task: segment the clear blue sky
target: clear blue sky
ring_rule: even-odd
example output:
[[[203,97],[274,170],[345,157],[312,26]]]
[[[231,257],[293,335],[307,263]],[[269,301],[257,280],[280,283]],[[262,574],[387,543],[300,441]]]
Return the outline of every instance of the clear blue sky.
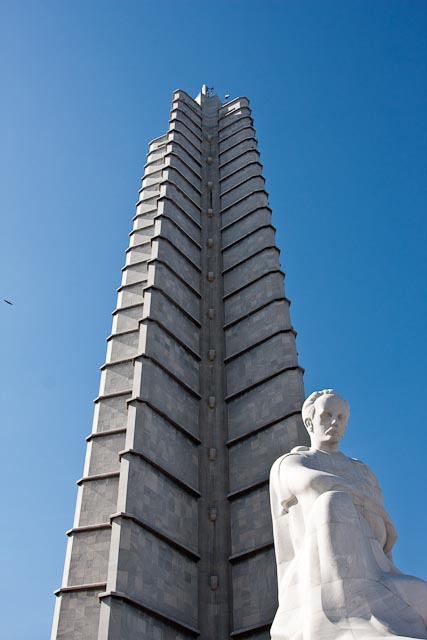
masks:
[[[334,386],[351,403],[352,413],[343,451],[368,463],[379,476],[385,499],[400,535],[394,556],[400,569],[427,578],[425,547],[427,466],[426,461],[426,222],[427,2],[415,0],[272,0],[158,1],[66,0],[1,0],[1,149],[0,299],[11,298],[13,307],[0,303],[0,358],[2,430],[1,576],[2,636],[10,640],[44,640],[49,634],[54,601],[52,591],[60,585],[66,544],[65,530],[72,526],[76,489],[75,481],[82,475],[86,436],[90,431],[95,398],[118,287],[148,141],[166,131],[172,91],[179,87],[195,96],[205,81],[221,94],[247,95],[251,100],[286,279],[307,391]]]

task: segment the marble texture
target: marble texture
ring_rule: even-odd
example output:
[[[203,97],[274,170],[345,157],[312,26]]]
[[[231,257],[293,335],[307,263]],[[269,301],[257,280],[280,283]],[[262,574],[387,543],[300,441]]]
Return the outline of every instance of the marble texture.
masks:
[[[274,462],[270,477],[270,492],[278,581],[279,605],[271,630],[271,640],[372,640],[376,638],[427,638],[427,583],[417,578],[402,574],[393,564],[392,551],[397,535],[390,518],[383,506],[381,490],[373,473],[364,463],[346,456],[337,448],[346,428],[349,412],[348,403],[331,389],[310,394],[302,407],[302,416],[311,440],[311,447],[297,447]]]

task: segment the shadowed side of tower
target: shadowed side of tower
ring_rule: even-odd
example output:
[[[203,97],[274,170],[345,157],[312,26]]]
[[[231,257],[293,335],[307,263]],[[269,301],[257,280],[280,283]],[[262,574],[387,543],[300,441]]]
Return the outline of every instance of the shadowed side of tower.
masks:
[[[266,638],[277,605],[275,565],[267,490],[269,468],[278,454],[307,441],[299,413],[304,396],[302,380],[278,256],[248,100],[242,97],[223,105],[204,88],[195,101],[180,89],[174,93],[168,133],[151,142],[125,265],[95,409],[93,432],[89,435],[84,475],[79,484],[75,521],[69,537],[62,587],[58,591],[52,638],[120,640],[140,638],[224,640],[229,637]]]

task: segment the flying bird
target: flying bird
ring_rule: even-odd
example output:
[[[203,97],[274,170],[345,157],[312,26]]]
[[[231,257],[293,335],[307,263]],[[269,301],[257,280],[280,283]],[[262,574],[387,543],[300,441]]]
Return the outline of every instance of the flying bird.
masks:
[[[14,303],[6,299],[4,299],[4,302],[10,305],[14,305],[12,304]]]

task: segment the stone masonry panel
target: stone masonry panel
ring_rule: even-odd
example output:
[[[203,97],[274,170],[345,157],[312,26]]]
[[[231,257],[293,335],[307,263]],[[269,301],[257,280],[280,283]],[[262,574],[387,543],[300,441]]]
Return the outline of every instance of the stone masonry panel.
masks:
[[[266,341],[237,357],[226,365],[227,394],[232,394],[242,390],[251,385],[279,371],[284,368],[298,365],[294,334],[290,333],[281,333],[271,337]]]
[[[273,548],[258,554],[236,564],[232,567],[233,601],[233,625],[236,630],[272,621],[277,609],[277,585],[276,566]]]
[[[162,474],[137,455],[129,455],[129,471],[128,482],[133,486],[139,486],[141,490],[128,495],[126,511],[131,513],[144,522],[173,539],[197,551],[197,539],[198,535],[197,520],[197,513],[198,507],[197,498],[189,493],[175,482]]]
[[[290,329],[289,304],[285,299],[279,301],[275,301],[227,329],[225,333],[226,349],[226,356],[230,356],[246,348],[267,337],[276,331],[283,330]]]
[[[190,441],[188,437],[173,426],[166,419],[155,412],[149,406],[143,405],[137,413],[133,448],[141,452],[173,475],[197,489],[199,481],[198,474],[198,446]]]
[[[138,525],[131,520],[122,519],[121,527],[122,531],[122,540],[118,571],[117,590],[126,593],[159,611],[197,626],[197,609],[194,605],[197,600],[198,581],[197,576],[197,563]]]
[[[228,403],[229,436],[232,438],[257,428],[267,423],[278,420],[291,413],[301,409],[302,374],[299,369],[286,371],[251,390],[239,396]]]
[[[231,534],[232,554],[249,551],[266,544],[272,543],[273,539],[270,509],[269,504],[269,497],[268,484],[247,493],[240,497],[232,500],[231,505]]]

